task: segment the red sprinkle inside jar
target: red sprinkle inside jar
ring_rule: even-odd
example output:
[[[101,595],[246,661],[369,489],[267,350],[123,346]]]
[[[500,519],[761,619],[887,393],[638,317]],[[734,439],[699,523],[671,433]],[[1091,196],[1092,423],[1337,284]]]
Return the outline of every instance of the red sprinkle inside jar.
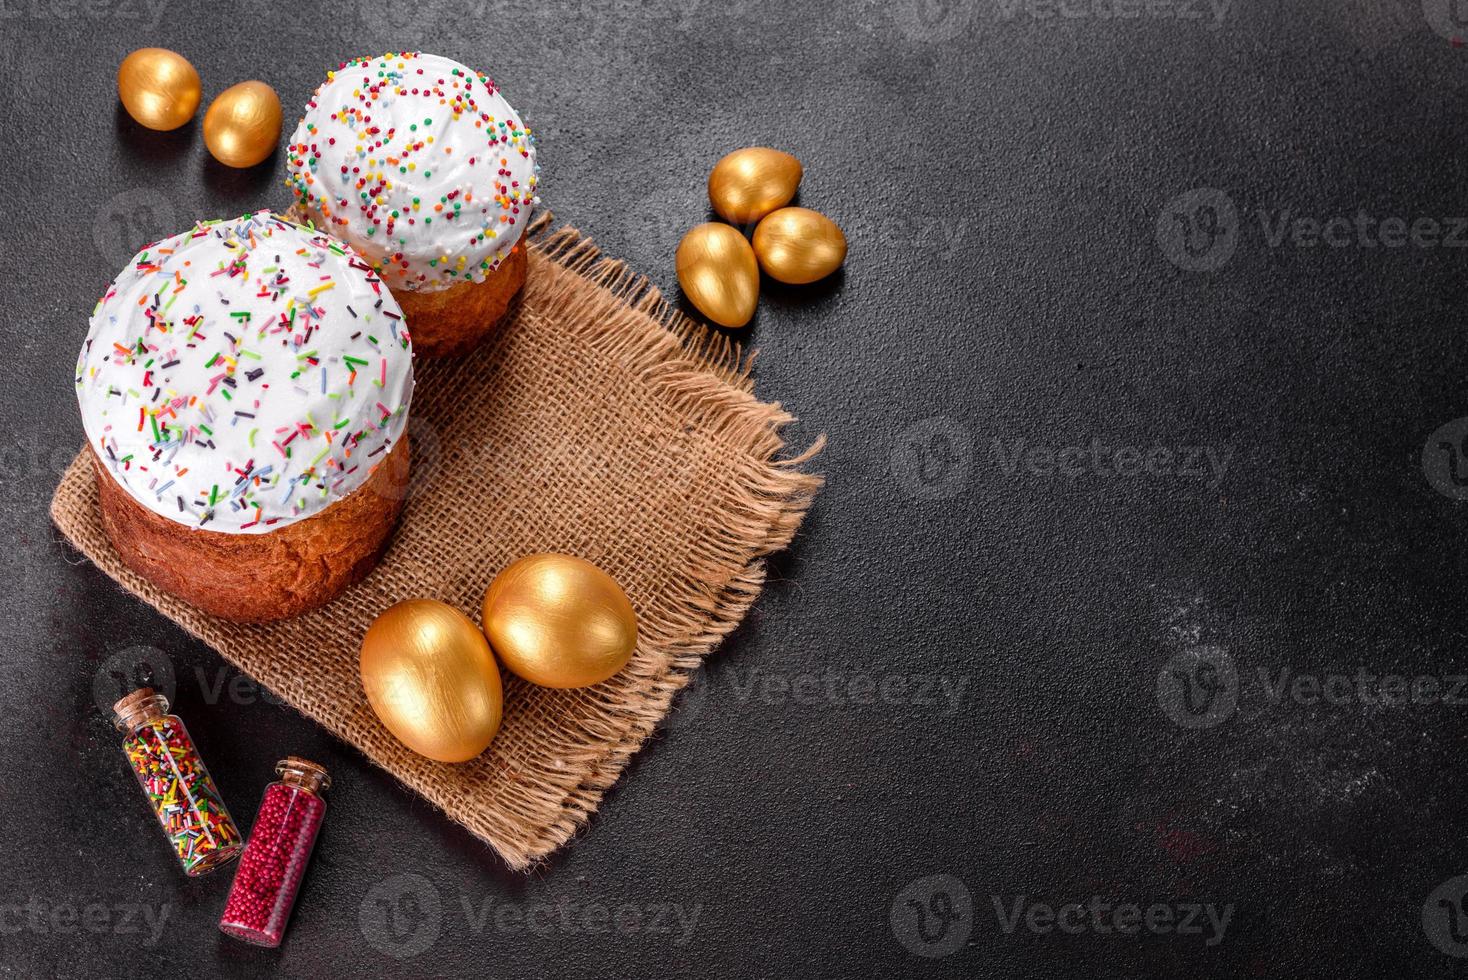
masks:
[[[114,724],[127,734],[123,743],[124,752],[161,825],[186,875],[199,876],[239,856],[243,840],[181,719],[168,713],[168,700],[150,688],[140,688],[113,705]]]
[[[327,807],[320,794],[331,784],[325,768],[299,757],[287,757],[275,767],[281,779],[267,787],[219,924],[223,933],[260,946],[279,947]]]

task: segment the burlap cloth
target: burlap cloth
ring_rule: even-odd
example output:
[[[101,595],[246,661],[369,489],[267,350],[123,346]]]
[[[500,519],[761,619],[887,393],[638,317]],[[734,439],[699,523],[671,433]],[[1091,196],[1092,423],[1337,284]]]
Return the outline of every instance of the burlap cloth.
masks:
[[[320,611],[274,625],[237,625],[214,618],[160,592],[122,565],[102,531],[92,468],[84,452],[68,469],[52,501],[52,517],[65,536],[107,574],[438,806],[520,869],[546,856],[581,828],[708,651],[736,626],[762,587],[765,556],[789,543],[821,480],[799,468],[819,447],[785,459],[781,429],[792,417],[753,396],[748,361],[733,344],[680,315],[642,278],[606,257],[574,229],[551,230],[543,219],[531,233],[529,282],[502,329],[469,358],[420,362],[411,422],[414,479],[401,524],[383,562],[365,581]],[[356,663],[361,635],[376,615],[402,598],[432,596],[478,618],[481,596],[496,572],[523,554],[541,551],[575,553],[603,567],[624,586],[640,617],[640,642],[630,666],[605,684],[576,692],[536,688],[506,673],[504,724],[489,751],[470,763],[448,766],[409,752],[381,725],[366,702]]]

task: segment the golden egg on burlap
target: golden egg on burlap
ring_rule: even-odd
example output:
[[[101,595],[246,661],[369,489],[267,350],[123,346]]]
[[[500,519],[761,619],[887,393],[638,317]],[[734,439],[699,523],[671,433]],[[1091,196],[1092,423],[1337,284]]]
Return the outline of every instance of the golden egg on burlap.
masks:
[[[591,562],[565,554],[533,554],[511,564],[494,579],[483,599],[483,628],[492,648],[506,669],[533,684],[555,688],[577,688],[600,683],[620,671],[629,662],[637,641],[637,617],[630,602],[618,582]]]
[[[437,600],[409,599],[390,607],[373,622],[362,641],[359,663],[363,685],[374,712],[393,735],[416,753],[441,762],[463,762],[478,756],[489,746],[500,726],[503,709],[503,693],[500,675],[484,633],[462,612]]]

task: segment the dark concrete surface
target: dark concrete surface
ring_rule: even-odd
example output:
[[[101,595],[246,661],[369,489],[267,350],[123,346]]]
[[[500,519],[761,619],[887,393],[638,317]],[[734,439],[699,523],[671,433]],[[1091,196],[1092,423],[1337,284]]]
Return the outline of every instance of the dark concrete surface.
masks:
[[[0,170],[6,190],[0,266],[0,637],[0,974],[17,976],[966,977],[1446,976],[1468,956],[1464,616],[1468,294],[1468,50],[1455,44],[1450,1],[898,0],[844,4],[767,0],[274,3],[0,0]],[[402,787],[117,588],[57,540],[45,509],[60,470],[82,441],[70,376],[92,303],[138,244],[204,218],[285,202],[281,156],[243,174],[210,164],[196,123],[171,137],[141,132],[117,111],[112,74],[128,50],[153,43],[181,50],[201,69],[207,97],[255,76],[279,90],[289,125],[327,66],[358,53],[421,47],[487,68],[541,136],[545,204],[671,290],[677,238],[706,215],[705,175],[726,150],[760,142],[793,151],[807,166],[800,202],[835,217],[852,239],[845,275],[813,290],[767,290],[750,337],[760,347],[759,392],[801,416],[796,443],[827,432],[827,488],[748,621],[715,656],[581,838],[533,875],[521,876]],[[320,760],[337,775],[325,830],[283,950],[256,951],[215,931],[231,873],[187,882],[173,865],[96,702],[140,660],[172,673],[177,701],[235,813],[248,824],[275,759],[289,751]]]

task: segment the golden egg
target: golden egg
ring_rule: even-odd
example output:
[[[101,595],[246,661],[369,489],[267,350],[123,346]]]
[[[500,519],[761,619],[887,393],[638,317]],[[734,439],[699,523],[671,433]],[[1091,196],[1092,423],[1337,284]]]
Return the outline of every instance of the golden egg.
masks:
[[[847,242],[841,229],[827,217],[813,210],[797,207],[789,207],[775,211],[760,222],[753,235],[753,248],[762,269],[774,279],[789,284],[804,284],[818,281],[836,271],[843,264],[847,250]]]
[[[118,69],[117,83],[120,100],[128,114],[143,127],[159,131],[169,131],[181,127],[193,117],[201,101],[201,78],[190,62],[180,54],[167,49],[150,47],[135,50],[125,58]]]
[[[759,271],[755,255],[748,241],[733,227],[719,223],[706,223],[693,228],[684,236],[677,249],[675,262],[678,280],[689,299],[706,317],[723,326],[734,328],[745,326],[753,316],[758,301]]]
[[[802,164],[792,155],[766,147],[751,147],[732,152],[721,159],[710,174],[708,185],[710,203],[720,216],[736,224],[750,223],[789,203],[794,197],[803,174]]]
[[[252,80],[234,85],[218,95],[207,109],[204,121],[204,137],[206,145],[213,156],[225,165],[238,168],[251,167],[269,158],[278,145],[282,123],[282,108],[275,91],[264,82]]]
[[[467,616],[445,603],[426,599],[409,599],[390,607],[373,622],[363,639],[359,663],[363,685],[374,712],[392,734],[417,754],[442,762],[464,762],[477,756],[489,746],[500,726],[504,706],[500,674],[484,634]]]
[[[630,602],[617,582],[594,564],[573,556],[558,554],[536,554],[520,559],[506,568],[493,580],[483,600],[483,625],[490,644],[507,670],[537,685],[555,688],[576,688],[601,683],[626,666],[637,643],[637,619]]]

